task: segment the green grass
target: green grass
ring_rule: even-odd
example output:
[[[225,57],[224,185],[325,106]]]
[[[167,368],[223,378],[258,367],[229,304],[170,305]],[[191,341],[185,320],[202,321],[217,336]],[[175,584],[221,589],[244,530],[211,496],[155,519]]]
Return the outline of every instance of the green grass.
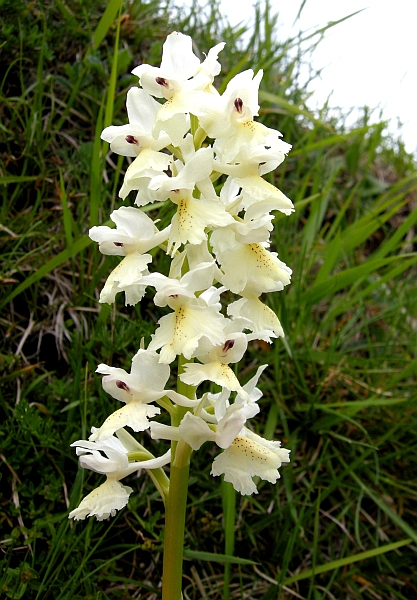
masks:
[[[222,54],[223,86],[238,70],[264,68],[260,117],[266,125],[279,129],[294,149],[274,175],[276,184],[297,206],[294,216],[275,219],[275,245],[281,259],[294,269],[293,283],[286,291],[267,298],[283,323],[287,337],[271,346],[253,343],[246,362],[239,367],[243,381],[252,376],[258,364],[270,363],[261,381],[264,393],[257,425],[260,434],[282,440],[293,456],[275,487],[260,481],[258,496],[241,498],[209,474],[213,449],[203,447],[193,458],[186,534],[185,597],[219,599],[355,598],[409,599],[417,595],[415,509],[417,497],[417,325],[416,272],[417,170],[401,142],[388,136],[384,123],[373,124],[367,111],[353,129],[328,116],[328,107],[313,116],[306,106],[307,87],[299,84],[299,64],[306,59],[295,40],[277,38],[275,15],[257,10],[253,37],[245,44],[240,37],[245,29],[231,28],[211,4],[204,15],[196,3],[188,12],[156,2],[124,4],[118,20],[119,2],[92,0],[17,2],[1,0],[3,45],[0,50],[0,165],[2,270],[0,274],[2,315],[1,453],[2,594],[9,598],[45,600],[140,598],[151,600],[160,597],[163,506],[147,477],[128,480],[135,490],[128,508],[109,522],[69,523],[67,513],[99,481],[95,474],[80,470],[69,443],[82,438],[115,407],[93,372],[100,362],[127,368],[142,336],[149,338],[155,316],[151,303],[133,308],[98,306],[97,294],[112,265],[86,237],[90,224],[107,222],[111,210],[121,204],[117,194],[127,163],[108,152],[98,135],[107,123],[124,124],[126,91],[137,82],[129,71],[141,61],[159,65],[162,42],[174,28],[192,35],[201,54],[219,40],[228,42]],[[162,205],[157,216],[164,221],[170,217]]]

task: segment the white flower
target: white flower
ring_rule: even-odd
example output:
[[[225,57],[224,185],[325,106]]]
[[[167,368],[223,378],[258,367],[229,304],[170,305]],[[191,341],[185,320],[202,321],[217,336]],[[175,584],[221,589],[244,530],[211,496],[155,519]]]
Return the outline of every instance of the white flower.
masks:
[[[169,155],[159,152],[171,143],[169,136],[163,132],[154,137],[153,130],[160,104],[146,92],[138,88],[133,88],[128,91],[127,98],[127,109],[129,124],[121,126],[111,126],[104,129],[101,135],[102,139],[110,143],[111,150],[118,154],[136,158],[128,167],[123,185],[119,193],[120,197],[125,198],[131,190],[137,189],[141,178],[158,174],[167,169],[170,161]],[[183,136],[188,129],[188,123],[183,131]]]
[[[79,440],[71,444],[71,447],[76,447],[76,453],[80,458],[80,466],[98,473],[105,474],[119,480],[138,470],[141,466],[135,462],[129,463],[127,454],[132,449],[125,446],[121,440],[115,436],[111,436],[104,440],[98,441],[92,441],[91,439],[98,430],[92,426],[92,435],[89,440]]]
[[[229,364],[239,362],[243,356],[247,348],[247,339],[245,334],[240,332],[230,332],[230,326],[233,327],[234,323],[229,321],[224,329],[226,340],[222,345],[211,345],[209,350],[203,354],[201,351],[205,344],[200,344],[200,348],[195,351],[194,355],[203,364],[193,363],[184,364],[184,373],[180,374],[180,379],[188,385],[197,386],[204,381],[208,380],[229,390],[239,392],[242,396],[247,397],[246,393],[243,389]]]
[[[132,449],[126,447],[119,438],[111,437],[103,441],[97,442],[81,440],[75,442],[70,446],[75,446],[77,454],[80,458],[80,466],[107,475],[106,481],[83,499],[78,507],[69,513],[69,517],[78,520],[83,519],[87,516],[95,516],[99,521],[115,515],[116,511],[121,510],[127,503],[133,488],[122,485],[119,480],[140,469],[154,469],[162,467],[170,461],[170,451],[158,458],[137,462],[129,463],[127,453]],[[92,428],[93,434],[97,429]]]
[[[275,169],[283,161],[291,146],[278,138],[270,140],[268,148],[263,145],[252,146],[244,144],[233,159],[233,164],[215,160],[213,168],[217,171],[229,175],[241,190],[242,198],[241,208],[246,208],[262,203],[257,212],[252,214],[251,218],[265,214],[272,210],[278,210],[287,215],[291,214],[294,210],[292,202],[277,188],[263,179],[263,175]]]
[[[158,321],[158,327],[149,345],[149,349],[156,350],[161,348],[160,359],[161,363],[170,363],[181,353],[185,358],[190,359],[197,347],[200,339],[204,336],[208,338],[212,344],[223,344],[225,336],[224,331],[225,319],[221,313],[217,302],[211,304],[202,293],[198,298],[189,298],[185,296],[171,297],[169,304],[174,312],[164,316]]]
[[[138,303],[144,295],[146,286],[141,283],[141,279],[148,273],[147,264],[151,262],[152,258],[150,254],[141,254],[134,252],[127,255],[112,272],[109,276],[100,294],[99,303],[114,303],[117,292],[125,292],[125,305],[134,305]]]
[[[147,186],[150,179],[163,173],[169,166],[171,162],[171,155],[153,151],[149,149],[144,149],[134,161],[129,166],[126,172],[122,187],[119,192],[119,196],[123,199],[133,190],[141,190],[142,187]],[[150,201],[155,201],[156,199],[152,194]],[[143,202],[137,202],[138,205],[143,205]]]
[[[243,394],[238,390],[234,403],[230,404],[229,400],[231,391],[224,388],[220,394],[208,394],[209,403],[214,407],[214,414],[211,418],[211,414],[204,410],[202,412],[202,417],[211,423],[217,423],[217,428],[215,427],[215,441],[219,447],[224,449],[230,446],[233,441],[241,431],[246,421],[256,415],[260,411],[257,402],[263,393],[256,386],[261,375],[267,365],[263,365],[258,368],[256,373],[242,388]]]
[[[203,197],[199,199],[194,198],[190,193],[178,192],[176,202],[178,205],[178,209],[172,220],[167,251],[171,256],[176,252],[181,245],[188,242],[193,245],[198,245],[207,239],[206,228],[223,227],[228,225],[233,222],[232,217],[226,212],[224,207],[220,202],[207,199]]]
[[[273,228],[272,222],[273,216],[269,214],[262,214],[256,218],[250,218],[253,216],[246,210],[243,220],[236,220],[234,224],[231,228],[234,232],[236,237],[236,241],[242,244],[247,244],[263,242],[267,242],[269,239],[269,235]]]
[[[270,337],[285,337],[283,329],[279,320],[274,311],[260,301],[256,295],[249,295],[230,304],[227,308],[227,314],[235,319],[244,318],[247,322],[247,328],[254,332],[254,334],[261,334],[257,339],[262,339],[270,343],[271,341]],[[248,336],[252,340],[254,337]]]
[[[90,238],[99,243],[99,248],[102,253],[108,255],[117,255],[125,257],[113,271],[108,278],[100,296],[100,303],[110,303],[114,302],[116,294],[121,291],[125,291],[125,299],[126,305],[133,305],[139,302],[144,295],[146,286],[141,281],[144,275],[149,273],[147,266],[152,260],[151,254],[142,254],[167,240],[170,230],[170,225],[162,231],[158,231],[153,222],[147,215],[140,210],[132,207],[122,207],[111,214],[111,218],[116,224],[116,230],[103,226],[94,227],[90,229],[89,234]]]
[[[174,31],[167,38],[164,44],[161,64],[159,68],[144,64],[135,68],[132,73],[139,77],[140,83],[145,90],[154,96],[164,98],[168,101],[159,108],[156,126],[153,131],[155,135],[162,129],[168,133],[174,145],[178,147],[185,132],[175,119],[180,116],[190,112],[197,115],[201,112],[203,90],[207,91],[207,96],[213,96],[214,92],[211,85],[215,77],[220,71],[220,65],[217,60],[218,53],[223,49],[225,43],[220,43],[210,50],[202,65],[192,50],[192,41],[190,37]]]
[[[172,201],[176,202],[176,197],[173,192],[184,190],[192,191],[197,184],[197,188],[208,179],[213,169],[213,152],[211,148],[200,148],[197,152],[193,152],[191,156],[185,158],[185,165],[179,160],[175,161],[173,170],[179,174],[171,177],[165,174],[154,176],[150,183],[150,189],[156,190],[156,196],[158,200],[163,201],[169,197]],[[210,195],[216,197],[211,183],[208,189]],[[207,188],[202,187],[201,192]],[[192,142],[192,137],[187,138]]]
[[[278,259],[277,254],[268,250],[263,243],[240,244],[236,239],[235,234],[228,228],[216,230],[212,233],[210,240],[217,259],[221,266],[222,274],[221,283],[233,292],[238,294],[259,296],[263,292],[281,291],[290,281],[292,271],[287,265]]]
[[[186,297],[191,299],[195,299],[195,293],[199,291],[206,290],[211,286],[216,269],[216,266],[213,258],[210,255],[208,262],[201,262],[197,264],[183,275],[179,280],[165,276],[159,273],[153,273],[144,278],[144,283],[154,287],[157,291],[154,298],[154,303],[158,306],[163,307],[168,305],[172,308],[178,304],[177,297]]]
[[[204,381],[210,381],[224,387],[229,390],[234,391],[238,391],[243,394],[244,394],[243,390],[236,376],[231,368],[227,364],[219,362],[211,362],[206,364],[188,363],[184,366],[184,373],[179,376],[181,380],[188,385],[197,386]]]
[[[259,107],[258,100],[258,95],[259,85],[263,75],[263,71],[261,69],[254,78],[254,71],[250,69],[238,74],[230,80],[222,96],[212,99],[210,104],[206,107],[205,114],[200,117],[200,124],[210,137],[217,138],[229,135],[237,126],[238,123],[245,124],[248,120],[252,122],[253,116],[258,114]]]
[[[188,278],[192,286],[195,291],[200,291],[211,286],[213,280],[217,280],[220,273],[212,255],[208,249],[207,241],[206,240],[199,244],[187,244],[182,252],[178,252],[172,259],[169,273],[169,277],[177,279],[183,283],[188,282]],[[204,270],[208,265],[212,265],[212,270],[206,281],[202,280],[198,285],[195,285],[196,275],[204,264]],[[188,271],[184,268],[186,263],[188,263]],[[186,277],[189,271],[191,276]],[[184,269],[187,273],[183,275]]]
[[[93,227],[89,232],[103,254],[123,257],[108,278],[100,296],[100,302],[114,302],[117,292],[125,291],[126,304],[137,304],[148,286],[155,288],[154,305],[171,308],[171,312],[160,318],[147,350],[141,348],[132,360],[131,373],[100,363],[103,389],[123,404],[97,428],[93,428],[90,439],[74,442],[81,466],[106,475],[106,481],[82,500],[79,507],[69,514],[76,520],[95,515],[100,521],[126,506],[132,489],[119,481],[139,469],[157,469],[171,461],[169,452],[155,459],[126,432],[124,426],[140,432],[150,428],[152,438],[180,442],[179,450],[186,444],[195,451],[211,440],[224,451],[213,460],[211,475],[222,476],[243,494],[258,493],[253,477],[276,483],[282,462],[289,462],[289,453],[279,442],[266,440],[246,428],[247,421],[259,412],[258,400],[262,395],[256,384],[266,365],[259,367],[254,377],[242,387],[231,366],[241,360],[250,340],[267,340],[285,335],[276,314],[258,299],[262,293],[282,290],[290,281],[292,272],[269,247],[275,209],[288,216],[294,209],[291,200],[262,177],[283,162],[291,146],[283,141],[280,133],[254,121],[259,111],[258,95],[262,74],[248,70],[233,77],[221,96],[212,85],[221,68],[218,58],[224,42],[210,49],[202,63],[194,52],[192,38],[175,31],[165,40],[160,67],[143,64],[133,70],[143,89],[133,88],[127,94],[128,125],[106,127],[101,137],[110,143],[111,151],[131,158],[119,195],[124,198],[135,189],[137,206],[170,199],[177,208],[170,225],[161,232],[145,213],[133,207],[121,207],[110,215],[117,228]],[[152,251],[160,245],[171,259],[169,276],[148,271]],[[181,354],[179,380],[189,387],[185,394],[165,389],[170,375],[169,364]],[[206,393],[199,400],[194,389],[207,380],[221,387],[221,393]],[[168,478],[162,471],[150,475],[164,498],[168,492]],[[242,297],[227,307],[227,316],[223,316],[220,295],[227,290]],[[176,426],[150,420],[161,412],[158,404],[169,412]],[[129,462],[128,456],[152,457],[148,460]],[[223,181],[219,195],[214,184]],[[140,447],[142,454],[130,454]]]
[[[247,70],[235,76],[228,84],[224,93],[221,97],[212,97],[205,103],[203,112],[200,117],[200,124],[210,137],[215,138],[213,148],[219,160],[227,162],[240,162],[237,157],[243,148],[249,145],[250,147],[263,146],[272,147],[276,150],[280,149],[282,156],[279,162],[284,159],[284,155],[291,147],[278,139],[282,135],[275,130],[268,128],[262,124],[253,120],[258,113],[258,90],[263,73],[261,69],[254,78],[253,70]]]
[[[162,231],[158,231],[153,221],[141,210],[131,207],[121,207],[111,213],[110,218],[116,225],[116,230],[105,226],[96,226],[90,229],[89,236],[92,240],[98,242],[100,252],[106,255],[114,255],[125,256],[132,252],[137,252],[143,254],[154,248],[166,240],[169,234],[169,226]]]
[[[280,442],[267,440],[244,428],[240,434],[227,449],[214,459],[211,473],[214,477],[224,473],[224,479],[232,484],[236,491],[244,495],[249,495],[258,491],[252,479],[255,475],[274,484],[280,476],[278,469],[282,463],[290,462],[289,455],[290,451],[282,448]]]
[[[164,388],[169,378],[170,370],[168,366],[160,363],[158,355],[150,349],[146,350],[140,349],[132,360],[131,374],[119,368],[115,368],[102,364],[97,368],[97,372],[105,375],[102,381],[104,390],[118,400],[125,403],[124,407],[116,411],[107,418],[101,427],[90,436],[90,440],[104,440],[111,436],[117,430],[125,426],[129,426],[135,431],[142,431],[150,427],[148,419],[160,413],[160,408],[148,404],[165,396]]]
[[[208,441],[213,441],[220,447],[224,449],[229,447],[242,429],[247,419],[251,418],[259,412],[259,408],[256,403],[245,401],[248,396],[244,390],[246,397],[240,396],[241,402],[237,401],[231,405],[228,402],[223,411],[219,411],[219,417],[216,424],[212,424],[206,420],[208,413],[206,413],[201,416],[192,414],[188,411],[183,418],[178,428],[172,428],[178,430],[178,439],[182,439],[195,450],[198,450],[202,444]],[[158,427],[159,424],[153,422],[151,428],[151,433],[152,437],[164,437]],[[228,398],[229,391],[225,389],[218,395]]]
[[[268,212],[272,210],[278,210],[286,215],[291,214],[294,210],[291,200],[287,197],[277,188],[263,179],[260,175],[250,175],[234,179],[235,183],[241,187],[243,196],[242,205],[245,209],[256,203],[264,203],[260,209],[263,212]]]
[[[197,347],[200,339],[205,335],[214,345],[224,343],[224,327],[227,321],[220,312],[221,308],[219,297],[224,288],[217,289],[211,286],[216,267],[214,260],[210,262],[201,263],[188,272],[179,280],[168,278],[158,273],[147,276],[144,280],[146,284],[154,286],[157,290],[154,301],[157,306],[169,306],[174,312],[164,316],[158,321],[158,327],[149,345],[150,350],[162,349],[160,353],[160,361],[167,364],[173,361],[177,355],[182,354],[189,360]],[[200,290],[206,290],[197,298],[194,293]]]
[[[192,38],[179,32],[173,32],[167,36],[167,38],[163,45],[162,60],[159,68],[144,64],[133,69],[132,73],[138,76],[142,87],[150,94],[157,97],[169,99],[177,92],[179,92],[187,81],[196,74],[200,67],[200,61],[197,56],[192,52]]]
[[[240,192],[240,187],[234,182],[232,177],[228,177],[222,188],[220,192],[220,199],[226,209],[231,215],[236,216],[242,210],[241,206],[242,202],[242,196]],[[214,164],[214,169],[216,166],[216,161]]]
[[[197,246],[207,238],[206,229],[212,227],[222,227],[233,223],[233,218],[227,213],[223,204],[215,195],[214,189],[209,177],[212,172],[213,158],[213,152],[211,148],[202,148],[195,152],[193,147],[192,136],[187,136],[182,147],[185,158],[185,164],[178,160],[174,164],[176,175],[170,178],[165,174],[153,177],[149,183],[149,188],[154,191],[158,200],[163,201],[169,197],[178,207],[177,211],[172,220],[167,252],[173,255],[181,244],[189,243]],[[196,186],[203,195],[199,198],[193,197],[193,191]],[[188,148],[191,143],[192,151]]]
[[[178,440],[182,439],[196,451],[207,441],[213,441],[220,447],[224,449],[230,446],[235,438],[241,431],[247,419],[251,418],[259,412],[257,401],[262,395],[261,391],[256,387],[258,380],[266,365],[259,367],[254,377],[243,386],[243,394],[238,393],[233,404],[229,404],[230,390],[224,388],[219,394],[205,394],[195,407],[195,413],[187,412],[178,427],[169,426],[155,422],[151,422],[151,437],[156,439]],[[209,412],[204,408],[208,401],[215,410]]]
[[[111,516],[114,516],[118,510],[120,510],[126,506],[130,495],[134,491],[131,487],[123,485],[117,480],[113,478],[107,478],[105,482],[91,492],[83,499],[78,507],[69,513],[68,517],[77,520],[82,520],[89,516],[96,516],[97,520],[101,521]]]
[[[110,126],[105,128],[101,134],[101,138],[110,143],[110,147],[112,151],[118,154],[135,158],[140,154],[143,149],[150,149],[156,153],[170,144],[170,140],[168,135],[164,134],[155,139],[152,133],[154,123],[157,117],[158,111],[161,105],[144,90],[137,88],[131,88],[127,94],[127,111],[129,124],[121,126]]]

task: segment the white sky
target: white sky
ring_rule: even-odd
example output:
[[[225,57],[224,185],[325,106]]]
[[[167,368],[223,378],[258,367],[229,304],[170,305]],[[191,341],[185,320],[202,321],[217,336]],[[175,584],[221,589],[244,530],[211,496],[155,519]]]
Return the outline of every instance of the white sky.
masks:
[[[309,100],[310,108],[321,107],[331,93],[330,106],[349,108],[367,105],[371,108],[383,108],[383,119],[391,119],[390,131],[396,132],[399,118],[402,124],[401,135],[409,152],[417,152],[417,0],[307,0],[299,21],[292,28],[300,3],[296,0],[269,0],[273,13],[279,12],[280,34],[286,38],[301,31],[312,30],[344,17],[358,10],[366,9],[361,13],[330,29],[313,54],[313,66],[317,69],[322,69],[321,79],[314,82],[314,96]],[[253,13],[254,0],[221,0],[221,6],[228,15],[232,24],[248,21]],[[379,119],[379,111],[375,111],[374,121]]]

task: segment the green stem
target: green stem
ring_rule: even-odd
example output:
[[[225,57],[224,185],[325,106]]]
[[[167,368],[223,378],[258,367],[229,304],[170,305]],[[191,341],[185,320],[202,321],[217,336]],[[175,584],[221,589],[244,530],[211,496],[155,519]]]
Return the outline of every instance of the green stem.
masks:
[[[182,581],[184,534],[188,486],[190,457],[192,449],[182,440],[177,443],[174,462],[171,464],[169,492],[166,507],[163,567],[162,600],[182,600]]]
[[[182,440],[172,442],[171,447],[172,451],[171,460],[169,492],[166,498],[163,569],[162,594],[162,600],[182,600],[182,583],[184,536],[190,460],[192,448]],[[178,359],[177,391],[190,399],[194,397],[195,387],[187,385],[180,380],[179,375],[184,371],[183,365],[188,362],[181,354]],[[171,425],[178,427],[188,409],[177,406],[176,411],[171,414]]]
[[[234,556],[235,534],[236,504],[236,492],[231,484],[222,480],[222,499],[224,519],[225,537],[225,554],[229,556]],[[223,600],[229,600],[230,596],[231,567],[231,563],[227,563],[226,562],[224,572]]]
[[[198,150],[201,146],[207,136],[206,132],[200,127],[198,127],[194,135],[194,144],[195,150]]]

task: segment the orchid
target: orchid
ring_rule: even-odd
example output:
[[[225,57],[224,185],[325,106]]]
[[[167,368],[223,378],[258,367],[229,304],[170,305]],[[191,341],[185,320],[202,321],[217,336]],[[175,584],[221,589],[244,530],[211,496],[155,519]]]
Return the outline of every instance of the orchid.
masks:
[[[137,252],[141,254],[145,253],[154,248],[163,242],[168,238],[170,226],[166,228],[162,231],[158,231],[153,221],[145,213],[138,209],[131,207],[121,207],[111,213],[110,218],[116,225],[116,230],[105,226],[96,226],[90,229],[89,235],[92,240],[99,243],[99,249],[103,254],[125,256],[133,252]]]
[[[110,304],[114,302],[117,292],[125,291],[125,305],[134,305],[138,303],[144,295],[146,286],[141,283],[142,277],[148,273],[147,265],[151,262],[152,258],[149,254],[142,255],[135,252],[127,255],[112,272],[109,276],[100,294],[99,303],[106,303]]]
[[[121,207],[110,215],[111,220],[116,224],[116,230],[103,226],[90,228],[89,235],[92,240],[98,242],[100,251],[107,255],[120,255],[125,257],[113,271],[110,275],[100,295],[100,303],[113,303],[116,295],[119,291],[124,291],[126,296],[126,304],[136,305],[143,297],[146,287],[141,281],[144,275],[148,273],[147,265],[151,262],[152,258],[150,254],[144,254],[165,241],[169,237],[170,226],[159,232],[153,222],[145,213],[132,207]]]
[[[230,229],[214,231],[211,237],[211,241],[217,259],[221,266],[222,274],[221,282],[234,293],[243,295],[248,292],[253,292],[259,295],[264,292],[280,291],[290,283],[291,269],[277,258],[277,254],[268,250],[265,243],[258,243],[242,244],[238,242],[234,233]],[[236,264],[240,264],[240,269],[236,269]]]
[[[174,32],[168,36],[163,48],[163,53],[160,67],[153,67],[145,64],[135,68],[132,73],[137,76],[144,90],[156,97],[168,100],[159,109],[154,131],[156,134],[162,127],[170,136],[174,145],[179,145],[181,141],[181,134],[178,130],[178,116],[185,117],[189,113],[198,114],[201,101],[201,95],[198,91],[208,89],[211,94],[214,77],[220,72],[220,64],[217,60],[218,53],[223,49],[225,43],[220,43],[210,50],[205,61],[201,65],[197,56],[192,52],[192,39],[178,32]],[[189,122],[184,118],[183,123]]]
[[[266,305],[261,302],[257,295],[249,295],[234,302],[229,305],[226,313],[235,319],[240,317],[246,319],[248,323],[248,329],[259,334],[267,334],[266,338],[261,336],[257,339],[263,339],[270,342],[270,337],[284,337],[284,331],[278,318],[274,312]]]
[[[154,139],[153,132],[153,125],[156,119],[160,105],[155,99],[144,90],[132,87],[127,94],[127,109],[129,124],[121,126],[110,126],[104,129],[101,135],[102,139],[110,143],[111,150],[118,154],[135,158],[127,170],[125,181],[119,194],[123,199],[135,186],[134,182],[150,174],[158,174],[169,166],[169,155],[159,152],[171,143],[170,138],[164,131]],[[187,132],[187,123],[183,128],[182,135]]]
[[[225,319],[221,313],[217,302],[211,303],[211,297],[207,298],[202,294],[197,298],[189,298],[185,296],[170,297],[170,306],[174,312],[164,316],[158,321],[158,328],[149,345],[150,350],[156,350],[161,348],[160,361],[164,363],[171,363],[179,355],[183,355],[187,360],[191,358],[198,345],[199,340],[204,336],[214,344],[220,344],[224,342],[224,325]],[[215,288],[209,291],[214,292]]]
[[[236,490],[243,494],[258,493],[252,478],[257,476],[274,484],[280,476],[278,469],[282,463],[289,463],[289,451],[281,447],[281,442],[266,440],[245,428],[241,433],[226,450],[214,459],[211,474],[215,476],[223,474],[226,481],[232,483]]]
[[[257,403],[262,394],[256,386],[260,375],[267,365],[259,367],[254,377],[242,387],[242,393],[238,393],[233,404],[229,403],[230,391],[225,386],[219,394],[205,394],[193,413],[187,411],[178,427],[169,426],[155,422],[151,422],[151,434],[154,439],[184,440],[194,450],[198,450],[202,444],[208,441],[213,441],[220,447],[224,449],[230,446],[241,431],[247,420],[260,412]],[[213,410],[209,412],[204,408],[208,404]]]
[[[213,83],[221,68],[218,58],[224,43],[212,47],[202,61],[194,51],[191,38],[175,31],[165,40],[160,67],[143,64],[132,69],[140,84],[127,92],[127,124],[106,127],[101,136],[114,152],[130,159],[119,194],[125,201],[133,190],[135,206],[120,206],[109,215],[115,227],[95,226],[88,232],[102,254],[122,257],[120,262],[110,274],[100,294],[99,303],[114,303],[119,292],[124,292],[126,305],[137,305],[146,294],[164,314],[155,316],[155,329],[133,357],[130,370],[101,363],[97,368],[104,390],[119,403],[99,427],[93,427],[89,439],[74,442],[81,466],[105,475],[107,480],[85,497],[69,516],[79,520],[91,515],[102,521],[127,505],[133,489],[119,481],[143,469],[147,471],[166,506],[166,522],[162,600],[181,599],[182,545],[189,470],[193,452],[204,452],[204,444],[214,444],[218,451],[212,463],[211,475],[221,476],[243,495],[257,493],[255,477],[275,484],[282,463],[289,462],[289,452],[277,441],[267,440],[254,432],[262,394],[257,383],[266,365],[257,366],[255,375],[245,383],[237,367],[253,340],[270,341],[285,334],[279,319],[261,298],[263,293],[280,292],[290,283],[292,271],[271,247],[274,210],[288,217],[294,210],[292,201],[262,176],[277,169],[292,147],[281,139],[281,134],[254,120],[259,111],[258,92],[263,74],[250,69],[232,77],[221,95]],[[157,439],[171,441],[171,449],[157,458],[125,429],[137,434],[148,433],[148,442]],[[155,202],[164,203],[172,217],[165,228],[154,215]],[[157,271],[160,263],[170,263],[165,273]],[[177,379],[177,390],[169,389],[172,375]],[[170,463],[169,478],[162,468]],[[159,261],[158,254],[165,254],[165,261]]]
[[[126,505],[133,489],[120,483],[120,480],[132,473],[141,469],[158,469],[170,461],[170,450],[161,457],[135,462],[129,462],[128,457],[129,448],[125,446],[121,440],[112,436],[104,441],[99,442],[79,440],[70,445],[76,448],[77,454],[80,458],[80,466],[106,475],[106,481],[84,498],[78,507],[68,515],[76,520],[83,519],[87,516],[95,516],[99,521],[114,515]],[[95,435],[96,431],[93,427],[90,439]]]
[[[116,399],[125,403],[125,406],[117,410],[108,417],[100,428],[96,429],[90,437],[92,441],[106,439],[119,429],[128,425],[135,431],[143,431],[149,427],[149,419],[160,412],[160,408],[149,404],[165,395],[164,387],[169,377],[169,367],[159,363],[159,355],[152,351],[140,349],[132,360],[132,366],[130,374],[122,369],[112,367],[102,364],[98,366],[97,372],[105,375],[102,381],[103,389]]]
[[[203,354],[196,352],[197,358],[204,364],[190,363],[184,365],[184,373],[180,375],[180,379],[188,385],[197,386],[204,381],[209,380],[231,391],[236,391],[246,396],[246,393],[242,387],[233,371],[229,366],[229,363],[237,363],[243,356],[247,347],[247,339],[244,333],[236,333],[231,335],[226,333],[227,327],[225,327],[226,341],[222,344],[212,347],[211,350]]]

